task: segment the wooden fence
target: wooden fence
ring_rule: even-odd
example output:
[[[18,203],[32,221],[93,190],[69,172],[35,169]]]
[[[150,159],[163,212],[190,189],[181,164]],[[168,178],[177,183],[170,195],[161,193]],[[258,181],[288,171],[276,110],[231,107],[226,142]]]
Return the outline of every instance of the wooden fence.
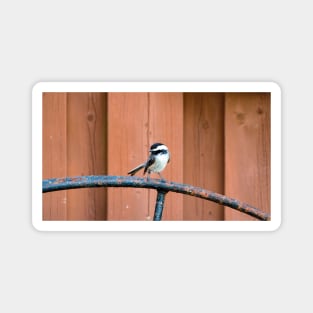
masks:
[[[167,145],[171,152],[171,161],[162,174],[167,180],[199,186],[237,199],[259,208],[270,214],[270,93],[43,93],[43,179],[58,177],[86,175],[126,175],[129,170],[147,159],[149,146],[155,142],[161,142]],[[43,220],[151,220],[153,216],[156,194],[154,190],[123,188],[94,188],[61,191],[43,194]],[[253,220],[253,218],[217,204],[192,197],[169,193],[166,198],[163,220]]]

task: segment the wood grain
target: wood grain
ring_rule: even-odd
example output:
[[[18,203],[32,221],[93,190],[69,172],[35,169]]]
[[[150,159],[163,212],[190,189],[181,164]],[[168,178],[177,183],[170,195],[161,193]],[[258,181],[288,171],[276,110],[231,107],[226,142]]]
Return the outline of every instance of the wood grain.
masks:
[[[43,98],[43,178],[98,174],[119,175],[126,175],[128,171],[147,159],[150,145],[160,141],[169,147],[171,154],[171,161],[162,174],[167,180],[187,183],[221,193],[248,203],[270,214],[270,93],[109,93],[44,93]],[[100,188],[98,189],[79,189],[43,194],[43,220],[152,220],[157,192],[153,190],[124,188]],[[251,220],[248,216],[226,208],[225,212],[219,205],[179,194],[169,193],[166,197],[163,220]],[[142,171],[135,175],[142,176]]]
[[[183,180],[183,93],[149,93],[149,144],[160,142],[168,146],[171,154],[171,158],[170,162],[164,171],[162,172],[162,176],[167,180],[178,182]],[[165,200],[165,205],[162,220],[183,220],[183,196],[175,193],[167,193]],[[149,213],[153,216],[156,198],[156,192],[151,189],[149,200]],[[155,177],[158,178],[157,173]]]
[[[106,165],[107,161],[106,156],[106,115],[107,111],[105,94],[101,93],[68,93],[67,118],[67,176],[106,174]],[[90,189],[68,190],[68,220],[104,220],[106,217],[106,189],[102,188],[96,189]]]
[[[226,195],[250,204],[257,207],[265,212],[270,213],[270,93],[231,93],[226,95],[225,128],[225,135],[226,140],[225,145],[226,152],[225,157],[225,191]],[[226,208],[226,220],[255,220],[247,215]]]
[[[149,147],[148,140],[148,93],[109,93],[108,98],[108,175],[127,175],[128,171],[142,163],[147,159]],[[114,188],[109,188],[108,193],[108,220],[149,220],[151,217],[148,210],[148,190],[144,189]],[[136,174],[137,177],[142,175],[142,171]]]
[[[66,176],[67,161],[66,148],[67,143],[66,128],[66,107],[67,97],[66,93],[43,93],[43,110],[42,123],[43,127],[42,131],[43,149],[42,153],[43,169],[43,179],[62,177]],[[43,220],[67,220],[67,191],[59,191],[59,192],[43,194]]]
[[[184,100],[184,183],[190,184],[196,186],[220,193],[224,193],[224,93],[184,93]],[[224,210],[223,206],[217,204],[192,197],[184,196],[184,220],[223,220],[224,216]]]

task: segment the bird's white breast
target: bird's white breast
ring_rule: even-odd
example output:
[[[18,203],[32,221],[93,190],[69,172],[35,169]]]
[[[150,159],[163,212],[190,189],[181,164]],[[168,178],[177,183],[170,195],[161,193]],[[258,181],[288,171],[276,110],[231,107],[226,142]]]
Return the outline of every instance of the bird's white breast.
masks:
[[[161,154],[156,156],[156,160],[154,164],[150,167],[150,171],[155,172],[160,172],[164,169],[168,162],[169,158],[169,153],[165,153],[167,154]]]

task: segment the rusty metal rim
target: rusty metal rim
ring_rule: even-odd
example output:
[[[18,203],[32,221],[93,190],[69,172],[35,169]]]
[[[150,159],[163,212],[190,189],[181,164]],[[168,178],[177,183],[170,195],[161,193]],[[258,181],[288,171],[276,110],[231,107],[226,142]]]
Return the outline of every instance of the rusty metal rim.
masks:
[[[152,179],[148,180],[144,178],[128,176],[110,176],[98,175],[96,176],[82,176],[59,178],[55,178],[44,180],[43,181],[42,189],[43,193],[69,189],[103,187],[124,187],[143,188],[154,189],[165,192],[174,192],[196,197],[214,202],[231,208],[263,221],[270,221],[270,215],[257,208],[245,203],[208,190],[203,189],[199,187],[156,179]]]

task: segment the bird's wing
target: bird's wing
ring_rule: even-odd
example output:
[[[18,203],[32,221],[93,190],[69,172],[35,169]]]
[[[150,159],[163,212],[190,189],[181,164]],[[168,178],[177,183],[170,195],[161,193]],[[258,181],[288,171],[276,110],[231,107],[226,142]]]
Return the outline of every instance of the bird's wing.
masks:
[[[155,157],[152,155],[151,155],[145,165],[144,171],[144,175],[146,173],[149,167],[153,164],[154,164],[155,160]]]

